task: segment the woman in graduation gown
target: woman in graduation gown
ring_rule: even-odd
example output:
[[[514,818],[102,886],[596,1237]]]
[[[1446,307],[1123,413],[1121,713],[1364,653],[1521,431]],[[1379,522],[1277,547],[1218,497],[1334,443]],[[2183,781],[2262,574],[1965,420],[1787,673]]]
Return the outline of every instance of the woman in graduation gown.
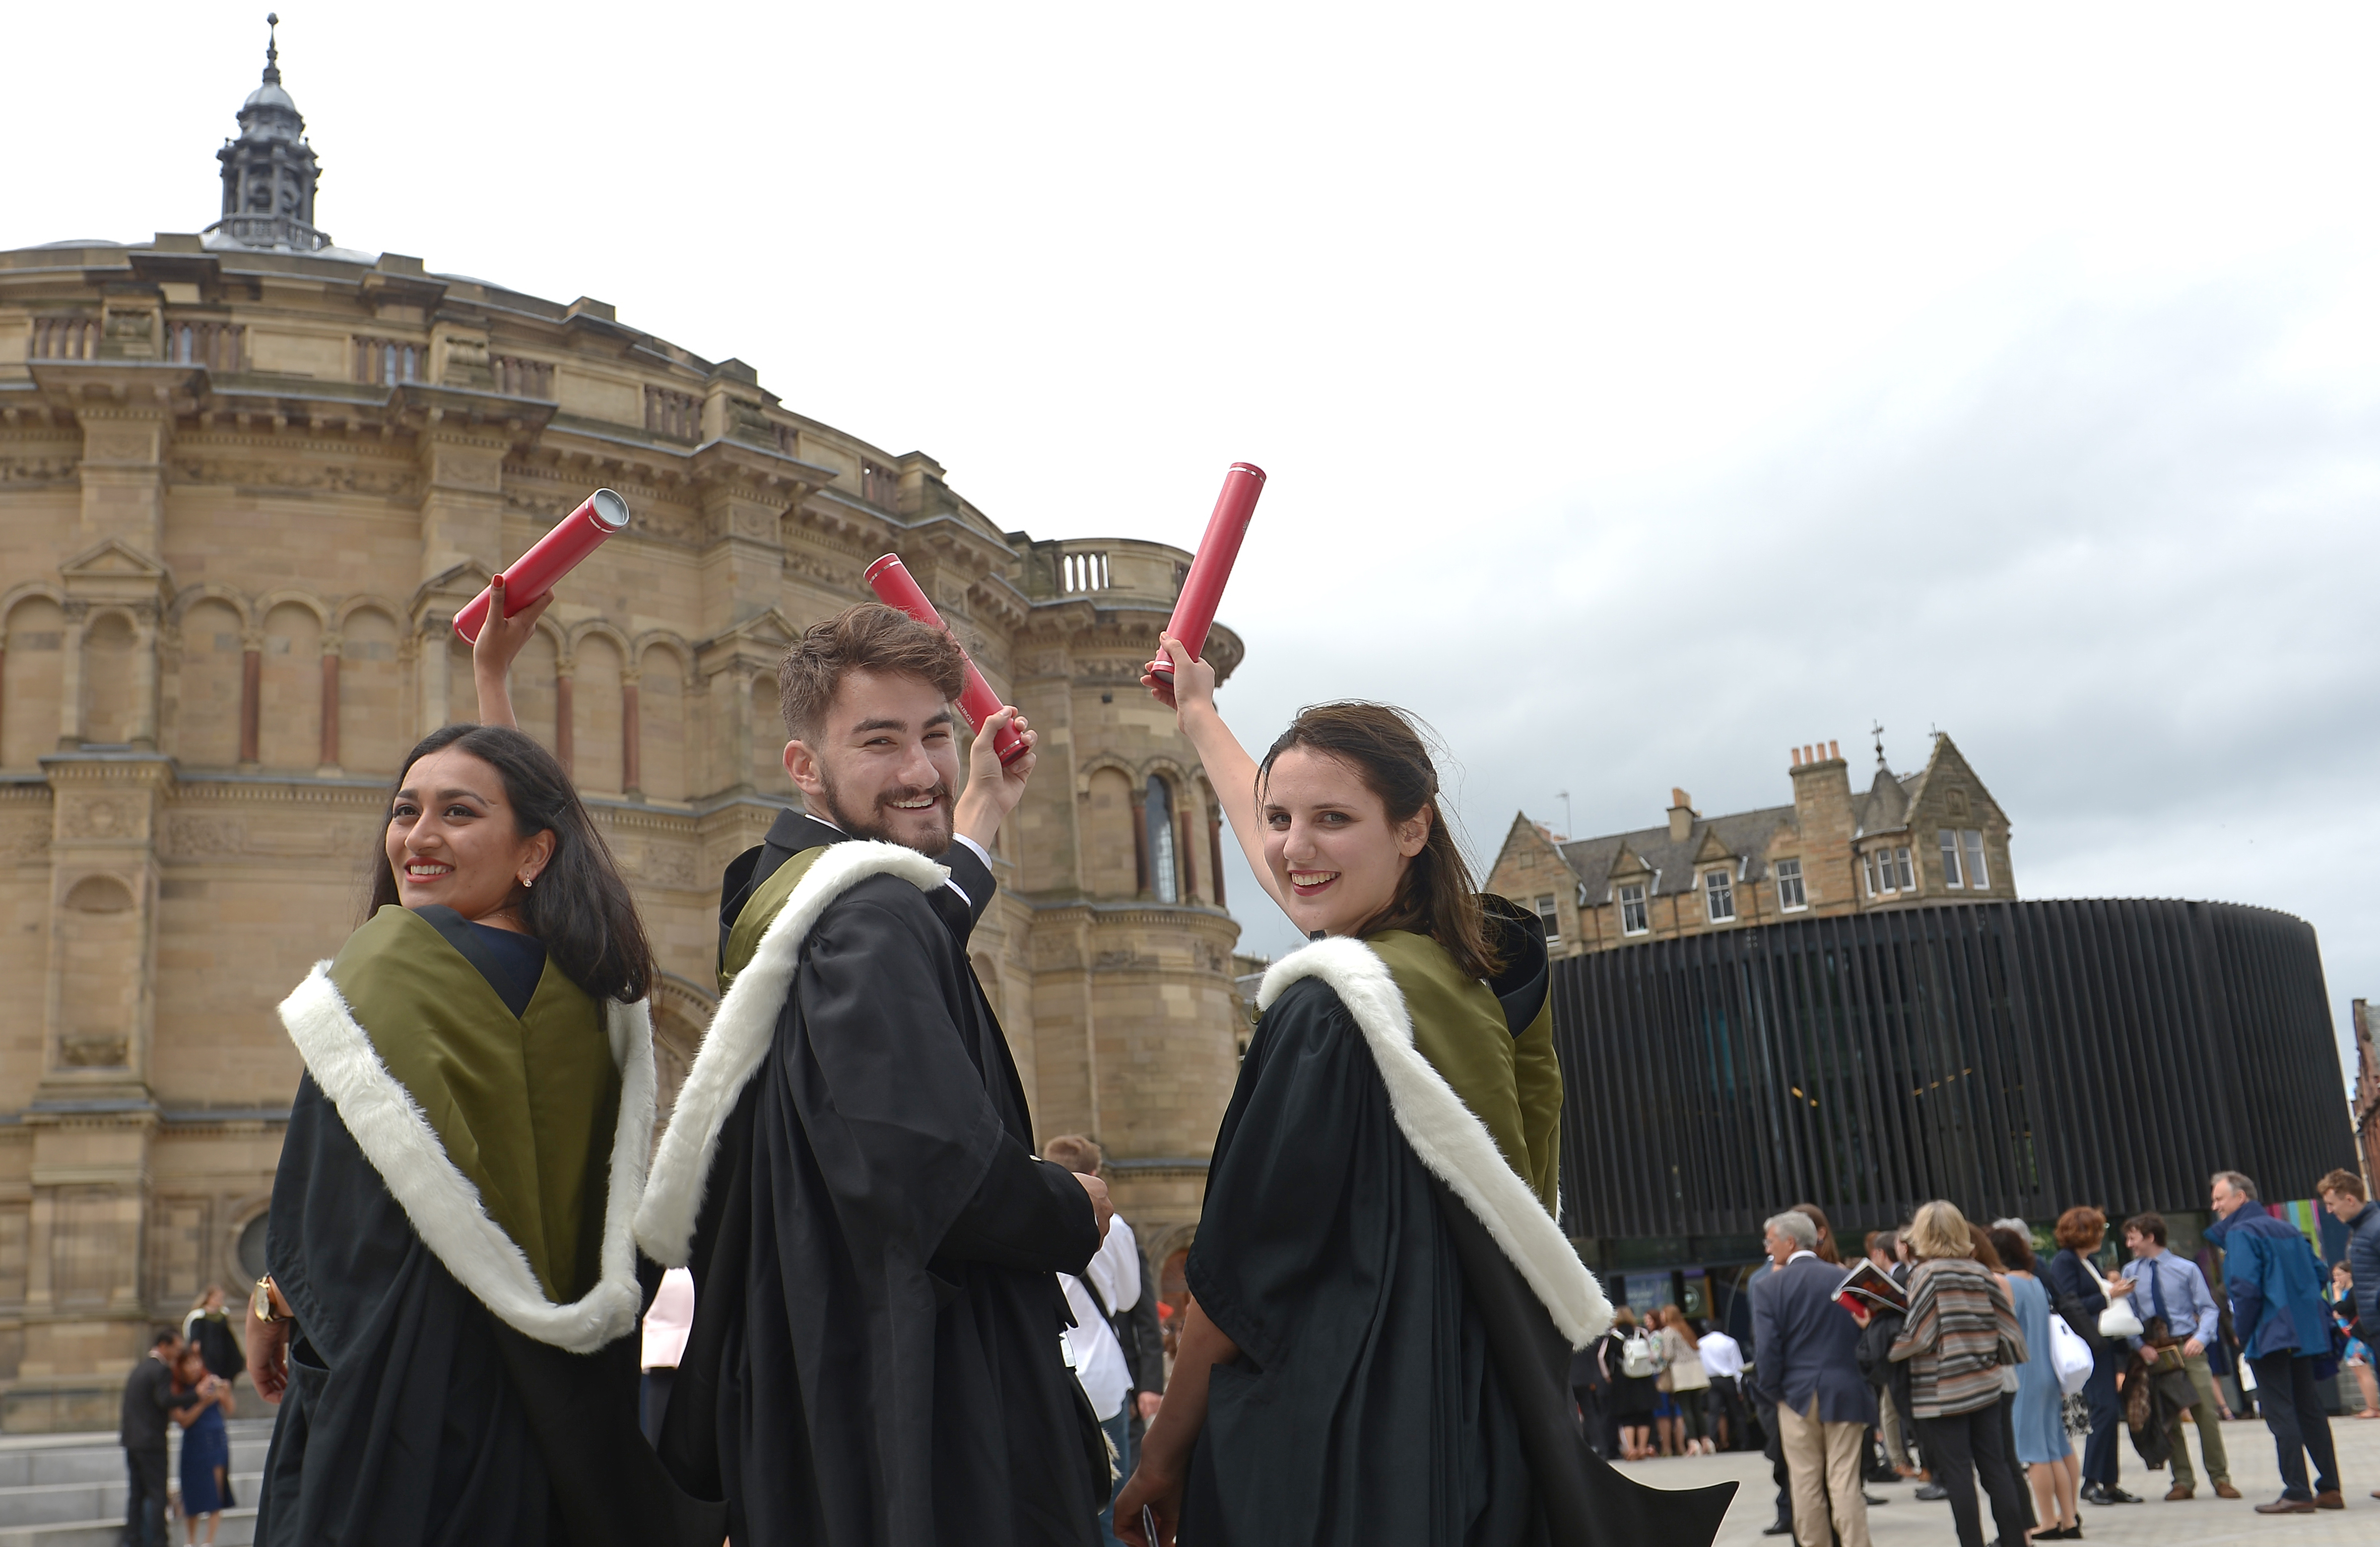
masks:
[[[1568,1357],[1609,1324],[1610,1307],[1554,1221],[1560,1078],[1552,1045],[1548,968],[1539,924],[1516,906],[1478,894],[1438,807],[1438,780],[1426,746],[1403,715],[1381,705],[1342,704],[1309,707],[1256,764],[1214,712],[1212,671],[1168,639],[1174,687],[1148,684],[1175,709],[1258,876],[1313,944],[1275,963],[1257,996],[1261,1016],[1213,1150],[1200,1227],[1186,1267],[1192,1298],[1170,1387],[1115,1510],[1118,1535],[1140,1542],[1145,1505],[1161,1540],[1200,1547],[1508,1547],[1649,1541],[1699,1547],[1715,1535],[1733,1486],[1676,1493],[1642,1487],[1594,1456],[1576,1432],[1567,1386]]]
[[[282,1021],[305,1060],[273,1191],[264,1277],[252,1298],[247,1336],[251,1379],[280,1409],[262,1481],[256,1541],[277,1544],[718,1544],[722,1515],[676,1489],[638,1432],[637,1320],[645,1296],[629,1228],[643,1182],[656,1095],[647,997],[655,967],[628,890],[563,767],[528,736],[503,723],[442,727],[411,750],[391,793],[365,923],[281,1005]],[[509,722],[503,673],[543,606],[483,629],[476,657],[484,715]]]

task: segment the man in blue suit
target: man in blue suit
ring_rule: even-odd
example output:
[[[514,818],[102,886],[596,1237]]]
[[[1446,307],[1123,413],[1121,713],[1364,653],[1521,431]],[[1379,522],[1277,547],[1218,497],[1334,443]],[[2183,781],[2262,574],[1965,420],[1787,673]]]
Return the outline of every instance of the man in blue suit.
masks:
[[[2220,1219],[2207,1233],[2225,1251],[2225,1275],[2237,1335],[2254,1372],[2261,1407],[2275,1439],[2285,1489],[2278,1499],[2254,1507],[2261,1514],[2290,1514],[2344,1508],[2329,1423],[2316,1391],[2316,1362],[2331,1360],[2328,1320],[2312,1246],[2299,1230],[2252,1205],[2256,1185],[2242,1174],[2226,1170],[2211,1178],[2209,1202]],[[2314,1463],[2313,1487],[2308,1489],[2307,1456]]]
[[[1791,1210],[1767,1221],[1764,1239],[1776,1271],[1761,1277],[1751,1288],[1755,1355],[1753,1380],[1755,1396],[1776,1429],[1791,1479],[1796,1547],[1828,1547],[1829,1520],[1840,1547],[1870,1547],[1862,1475],[1866,1433],[1877,1420],[1873,1396],[1856,1363],[1859,1324],[1833,1298],[1844,1272],[1816,1256],[1817,1227],[1806,1215]]]

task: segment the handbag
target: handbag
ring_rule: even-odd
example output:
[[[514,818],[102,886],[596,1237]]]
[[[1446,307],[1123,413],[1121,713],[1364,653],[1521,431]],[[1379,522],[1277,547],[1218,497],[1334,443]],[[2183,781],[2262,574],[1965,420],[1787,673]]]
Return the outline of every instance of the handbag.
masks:
[[[2092,1374],[2096,1361],[2086,1341],[2061,1318],[2054,1315],[2048,1318],[2051,1360],[2062,1395],[2071,1396],[2081,1392]]]
[[[2119,1297],[2108,1293],[2108,1282],[2087,1258],[2082,1258],[2083,1265],[2108,1302],[2098,1318],[2098,1331],[2101,1336],[2111,1340],[2143,1335],[2145,1326],[2129,1303],[2129,1297]]]

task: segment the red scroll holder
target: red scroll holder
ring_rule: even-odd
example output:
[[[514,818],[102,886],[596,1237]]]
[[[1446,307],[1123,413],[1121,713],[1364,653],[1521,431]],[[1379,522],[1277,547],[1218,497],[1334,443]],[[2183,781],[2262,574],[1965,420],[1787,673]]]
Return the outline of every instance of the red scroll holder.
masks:
[[[622,496],[607,489],[599,489],[501,574],[506,588],[505,617],[516,615],[552,589],[561,579],[594,551],[604,540],[627,526],[629,509]],[[455,632],[467,642],[475,643],[489,613],[492,586],[464,607],[455,618]]]
[[[863,576],[880,600],[930,626],[949,634],[949,628],[897,555],[888,554],[869,564]],[[979,731],[984,722],[1005,707],[961,647],[965,673],[965,684],[957,706],[973,731]],[[1003,765],[1013,763],[1028,750],[1022,734],[1011,725],[995,738],[994,748]]]
[[[1167,627],[1167,635],[1180,641],[1192,659],[1200,659],[1220,603],[1267,477],[1260,468],[1245,462],[1232,465]],[[1171,685],[1174,672],[1170,658],[1161,655],[1145,668],[1148,673]]]

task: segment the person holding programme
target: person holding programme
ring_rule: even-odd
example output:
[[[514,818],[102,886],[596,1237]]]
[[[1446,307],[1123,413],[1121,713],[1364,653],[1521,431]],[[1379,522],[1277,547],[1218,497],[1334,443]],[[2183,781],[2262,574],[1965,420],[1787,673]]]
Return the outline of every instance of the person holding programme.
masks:
[[[1979,1472],[1990,1497],[2000,1542],[2024,1541],[2033,1527],[2007,1447],[2009,1428],[2001,1409],[2001,1368],[2024,1363],[2029,1351],[2010,1299],[1991,1271],[1975,1258],[1973,1228],[1953,1203],[1937,1200],[1917,1209],[1909,1232],[1919,1263],[1909,1282],[1910,1305],[1902,1333],[1889,1357],[1911,1363],[1912,1415],[1935,1479],[1946,1489],[1961,1547],[1984,1547],[1974,1484]]]
[[[1439,1547],[1658,1541],[1701,1547],[1715,1536],[1733,1485],[1682,1493],[1643,1488],[1592,1455],[1571,1420],[1568,1358],[1611,1322],[1610,1306],[1554,1222],[1560,1081],[1551,1038],[1548,963],[1535,914],[1478,893],[1439,808],[1437,769],[1406,717],[1379,704],[1308,707],[1257,761],[1216,713],[1212,668],[1167,637],[1172,683],[1143,678],[1191,742],[1257,876],[1312,944],[1273,965],[1258,995],[1260,1018],[1213,1149],[1200,1227],[1186,1264],[1191,1298],[1171,1384],[1115,1509],[1119,1537],[1140,1547],[1168,1547],[1176,1535],[1198,1547]],[[1141,1510],[1151,1511],[1159,1541],[1146,1542]]]
[[[717,1547],[722,1517],[674,1487],[637,1429],[637,1323],[642,1294],[630,1227],[653,1126],[655,1076],[646,998],[656,970],[628,888],[560,763],[508,722],[503,675],[551,598],[490,623],[474,648],[487,724],[445,725],[411,749],[390,792],[365,922],[280,1007],[305,1066],[285,1130],[271,1205],[266,1275],[252,1294],[246,1336],[249,1372],[260,1395],[281,1408],[260,1493],[256,1541],[286,1547],[336,1541],[395,1546],[546,1541]]]
[[[1753,1282],[1752,1305],[1755,1360],[1751,1377],[1763,1416],[1769,1420],[1787,1470],[1791,1492],[1790,1525],[1798,1547],[1827,1547],[1830,1536],[1841,1547],[1865,1547],[1870,1538],[1861,1474],[1867,1432],[1876,1420],[1874,1396],[1855,1362],[1860,1323],[1834,1299],[1842,1270],[1817,1254],[1821,1232],[1808,1213],[1797,1207],[1772,1217],[1764,1225],[1764,1240],[1775,1270]]]
[[[658,1147],[637,1234],[655,1261],[692,1270],[696,1308],[661,1433],[662,1460],[697,1494],[724,1500],[736,1543],[829,1542],[833,1547],[1094,1547],[1111,1481],[1107,1444],[1062,1352],[1069,1314],[1056,1275],[1082,1275],[1100,1247],[1111,1211],[1102,1181],[1038,1158],[1015,1060],[966,951],[973,929],[997,891],[988,852],[1035,767],[1034,732],[1005,706],[963,747],[953,706],[966,682],[964,654],[949,634],[873,601],[815,622],[790,647],[778,672],[785,769],[805,802],[726,867],[719,919],[721,1003]],[[1014,724],[1028,749],[1004,767],[994,745]]]

